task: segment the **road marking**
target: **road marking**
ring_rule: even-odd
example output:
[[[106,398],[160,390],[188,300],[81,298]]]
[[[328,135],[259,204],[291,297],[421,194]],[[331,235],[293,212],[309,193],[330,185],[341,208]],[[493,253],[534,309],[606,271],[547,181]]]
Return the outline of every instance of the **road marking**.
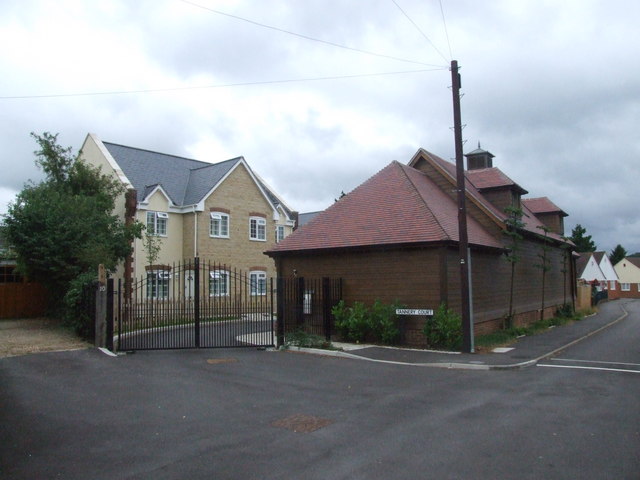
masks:
[[[563,365],[539,364],[536,366],[542,367],[557,368],[574,369],[593,370],[606,371],[623,372],[640,374],[640,370],[618,369],[614,368],[594,367],[583,366]]]
[[[636,363],[614,362],[604,361],[582,360],[576,359],[568,359],[552,358],[548,360],[555,361],[585,363],[608,364],[617,365],[636,366],[640,366],[640,363]]]

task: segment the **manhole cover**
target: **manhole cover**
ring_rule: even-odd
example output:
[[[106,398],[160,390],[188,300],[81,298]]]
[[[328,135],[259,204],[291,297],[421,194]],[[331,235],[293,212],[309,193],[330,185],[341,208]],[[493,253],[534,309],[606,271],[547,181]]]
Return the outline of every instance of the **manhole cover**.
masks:
[[[219,359],[208,359],[207,362],[209,364],[219,364],[232,363],[237,362],[237,359],[233,358],[221,358]]]
[[[297,433],[310,433],[333,423],[332,420],[322,418],[303,414],[295,414],[285,418],[274,421],[271,425],[275,427],[287,429]]]

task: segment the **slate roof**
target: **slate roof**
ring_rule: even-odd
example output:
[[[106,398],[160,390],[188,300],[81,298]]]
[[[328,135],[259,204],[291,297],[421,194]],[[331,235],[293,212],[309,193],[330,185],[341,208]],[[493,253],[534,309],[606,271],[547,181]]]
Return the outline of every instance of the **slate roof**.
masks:
[[[301,213],[299,214],[298,223],[298,227],[300,227],[308,223],[316,216],[323,211],[316,211],[314,212],[309,212]]]
[[[285,251],[304,251],[322,249],[364,247],[387,245],[404,245],[458,241],[457,214],[457,203],[422,172],[394,161],[347,195],[316,216],[303,227],[294,232],[267,253],[276,255]],[[468,223],[469,243],[494,248],[503,248],[501,244],[469,216]]]
[[[563,216],[567,216],[567,214],[550,200],[548,197],[541,197],[537,198],[532,198],[522,199],[522,201],[527,207],[530,210],[535,214],[544,213],[558,213]]]
[[[102,142],[137,191],[137,200],[141,203],[156,187],[161,186],[174,204],[179,207],[198,204],[206,195],[221,180],[240,162],[244,161],[244,157],[238,157],[217,163],[210,163],[107,142]],[[268,198],[274,206],[281,205],[289,216],[291,211],[260,178],[253,174]]]

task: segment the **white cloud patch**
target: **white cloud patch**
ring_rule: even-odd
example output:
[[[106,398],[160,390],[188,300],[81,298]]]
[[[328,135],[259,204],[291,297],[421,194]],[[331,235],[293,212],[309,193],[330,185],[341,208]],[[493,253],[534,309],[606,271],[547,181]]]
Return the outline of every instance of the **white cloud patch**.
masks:
[[[34,164],[35,143],[28,133],[59,132],[60,144],[78,149],[88,131],[97,134],[102,140],[214,162],[241,155],[295,210],[306,211],[324,208],[343,191],[349,191],[395,159],[406,163],[420,146],[448,160],[454,155],[448,47],[462,67],[462,114],[467,151],[474,149],[478,141],[495,155],[495,164],[535,196],[548,196],[568,213],[567,234],[577,222],[585,226],[600,248],[610,250],[619,242],[629,251],[640,251],[640,226],[632,202],[640,169],[640,140],[634,127],[640,111],[640,68],[633,62],[640,36],[635,19],[640,17],[640,3],[589,0],[441,1],[446,16],[446,31],[439,3],[405,0],[398,2],[420,29],[420,33],[392,2],[327,0],[252,2],[245,0],[196,0],[204,9],[179,1],[110,2],[9,0],[0,5],[0,41],[7,46],[0,60],[0,97],[220,86],[148,93],[20,99],[0,98],[0,212],[26,181],[42,176]],[[431,67],[387,58],[381,55],[443,66],[443,70],[396,75],[220,87],[224,85],[405,71]],[[380,55],[369,55],[280,32],[207,9]]]

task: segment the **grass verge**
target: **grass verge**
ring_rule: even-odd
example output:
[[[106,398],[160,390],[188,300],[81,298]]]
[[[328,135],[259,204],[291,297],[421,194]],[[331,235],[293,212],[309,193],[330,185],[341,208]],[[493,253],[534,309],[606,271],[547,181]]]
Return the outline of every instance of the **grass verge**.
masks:
[[[498,347],[503,347],[508,346],[516,342],[519,337],[535,335],[543,332],[553,327],[569,324],[578,321],[596,312],[593,308],[568,315],[557,315],[553,317],[536,322],[528,326],[517,326],[483,335],[480,335],[475,338],[475,345],[478,351],[486,352]]]

